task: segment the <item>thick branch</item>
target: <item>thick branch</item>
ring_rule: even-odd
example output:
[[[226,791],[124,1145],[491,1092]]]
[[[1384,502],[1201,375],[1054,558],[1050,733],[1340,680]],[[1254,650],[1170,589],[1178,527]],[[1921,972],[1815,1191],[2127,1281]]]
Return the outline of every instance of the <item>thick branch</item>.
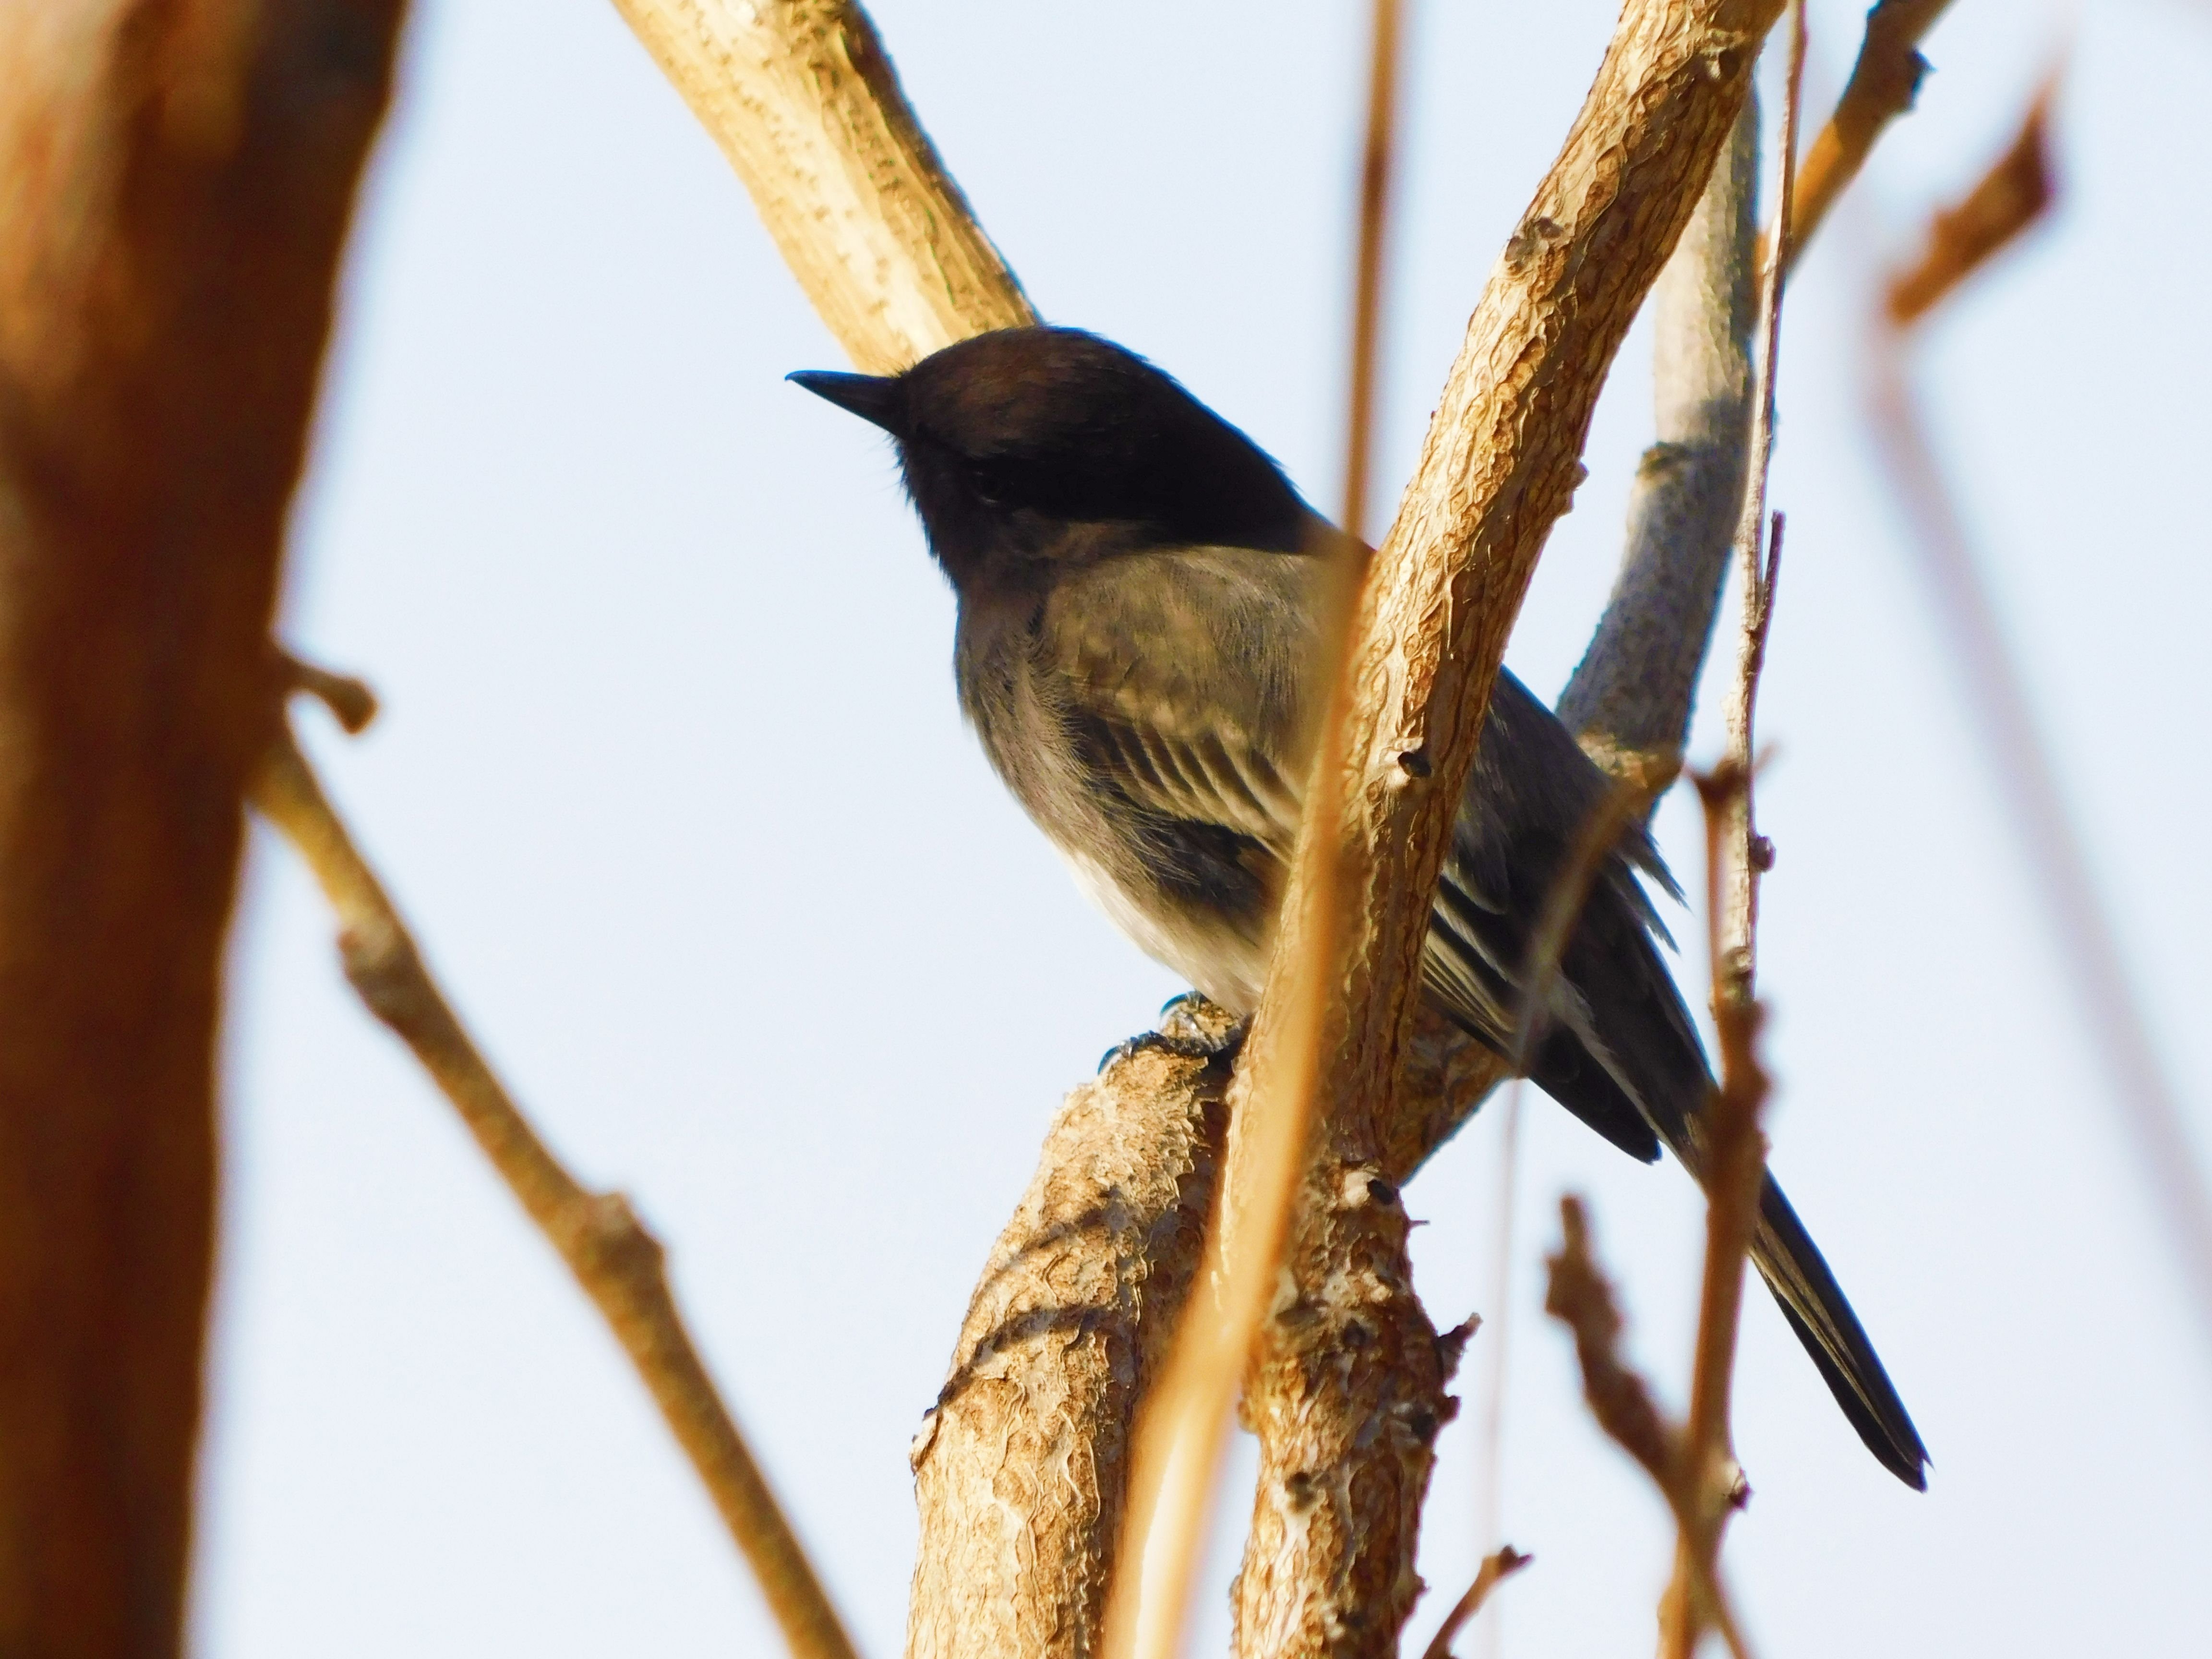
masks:
[[[994,1251],[963,1326],[952,1370],[913,1449],[923,1540],[910,1602],[908,1653],[918,1659],[1005,1659],[1007,1655],[1073,1659],[1096,1652],[1123,1510],[1129,1436],[1137,1402],[1165,1352],[1193,1281],[1213,1195],[1231,1059],[1230,1020],[1218,1008],[1189,999],[1163,1025],[1167,1042],[1145,1041],[1071,1095],[1048,1136],[1035,1178]]]
[[[149,1656],[180,1651],[217,1164],[213,1093],[222,948],[240,858],[244,780],[264,734],[271,674],[265,641],[355,189],[387,95],[399,0],[0,0],[0,1653]]]
[[[1713,631],[1741,501],[1752,404],[1757,237],[1755,210],[1759,118],[1756,98],[1748,96],[1698,207],[1654,289],[1656,441],[1643,456],[1631,499],[1623,564],[1590,646],[1561,696],[1557,711],[1595,760],[1653,803],[1679,773],[1698,685]]]
[[[615,0],[616,5],[730,160],[809,300],[860,370],[887,374],[971,334],[1037,321],[1018,283],[976,222],[901,92],[894,70],[864,9],[842,0]]]
[[[371,1012],[408,1045],[456,1109],[490,1162],[607,1321],[747,1558],[795,1659],[853,1659],[854,1650],[696,1350],[668,1287],[662,1250],[622,1194],[588,1191],[559,1163],[508,1096],[431,977],[413,940],[285,729],[269,746],[252,779],[255,806],[289,840],[317,878],[338,920],[345,974]]]
[[[1346,1268],[1370,1255],[1382,1204],[1349,1200],[1401,1099],[1399,1070],[1420,993],[1420,952],[1434,888],[1504,641],[1550,526],[1571,501],[1594,402],[1623,335],[1683,229],[1742,106],[1759,43],[1780,9],[1778,0],[1630,0],[1581,116],[1485,289],[1393,529],[1369,573],[1349,653],[1344,811],[1334,821],[1308,815],[1270,978],[1238,1084],[1256,1101],[1293,1089],[1307,1062],[1285,1038],[1302,1020],[1297,963],[1326,951],[1313,1098],[1322,1106],[1317,1167],[1285,1265],[1296,1291],[1267,1327],[1264,1356],[1245,1409],[1264,1432],[1259,1515],[1297,1513],[1303,1481],[1329,1492],[1337,1425],[1398,1422],[1407,1433],[1386,1437],[1396,1455],[1370,1461],[1364,1515],[1342,1532],[1343,1559],[1307,1548],[1292,1568],[1276,1571],[1257,1535],[1237,1600],[1243,1651],[1273,1655],[1390,1651],[1418,1587],[1395,1517],[1416,1510],[1429,1465],[1411,1443],[1430,1423],[1399,1396],[1410,1385],[1358,1365],[1297,1364],[1310,1315],[1329,1310]],[[1285,1100],[1273,1114],[1240,1109],[1231,1119],[1230,1181],[1243,1180],[1254,1131],[1270,1118],[1297,1121]],[[1316,936],[1310,894],[1334,886],[1337,926]],[[1419,1353],[1412,1331],[1380,1340],[1396,1356]],[[1363,1596],[1354,1609],[1340,1595],[1351,1585]]]

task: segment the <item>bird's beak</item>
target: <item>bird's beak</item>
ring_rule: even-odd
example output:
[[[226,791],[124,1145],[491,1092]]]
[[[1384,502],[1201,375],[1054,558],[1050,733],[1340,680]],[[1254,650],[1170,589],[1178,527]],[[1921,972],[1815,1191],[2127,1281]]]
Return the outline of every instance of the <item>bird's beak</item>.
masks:
[[[785,378],[841,408],[896,434],[898,430],[904,402],[897,379],[830,371],[795,371]]]

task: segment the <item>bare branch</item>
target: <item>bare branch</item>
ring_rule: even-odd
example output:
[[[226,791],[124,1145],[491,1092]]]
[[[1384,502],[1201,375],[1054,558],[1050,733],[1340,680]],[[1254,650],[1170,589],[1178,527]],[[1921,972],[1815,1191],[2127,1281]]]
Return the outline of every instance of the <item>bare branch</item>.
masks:
[[[910,1603],[908,1653],[915,1659],[1087,1659],[1098,1651],[1106,1593],[1122,1518],[1129,1437],[1138,1401],[1163,1359],[1196,1271],[1213,1196],[1233,1037],[1228,1016],[1194,998],[1177,1005],[1161,1040],[1142,1041],[1071,1095],[1047,1139],[1035,1178],[997,1245],[964,1321],[952,1370],[913,1449],[923,1539]]]
[[[1679,775],[1696,690],[1712,635],[1742,499],[1753,392],[1757,236],[1755,210],[1759,116],[1756,97],[1748,96],[1691,221],[1654,289],[1656,441],[1642,457],[1631,499],[1622,568],[1590,644],[1559,701],[1558,713],[1594,760],[1638,791],[1649,808]]]
[[[1796,181],[1796,208],[1791,227],[1791,244],[1779,263],[1785,276],[1839,196],[1861,170],[1881,132],[1897,118],[1911,111],[1929,66],[1916,49],[1949,5],[1950,0],[1879,0],[1868,13],[1862,46],[1835,112],[1809,148]]]
[[[2035,98],[2014,143],[1959,207],[1936,216],[1930,226],[1929,247],[1919,264],[1893,277],[1886,296],[1889,321],[1901,326],[1917,320],[1948,296],[1955,288],[2043,216],[2052,202],[2053,186],[2048,146],[2048,118],[2055,85],[2047,83]]]
[[[1229,1224],[1221,1316],[1187,1340],[1240,1355],[1279,1279],[1264,1181],[1304,1143],[1305,1102],[1328,1103],[1296,1239],[1284,1262],[1295,1293],[1276,1312],[1245,1407],[1263,1443],[1260,1516],[1279,1516],[1304,1560],[1255,1540],[1239,1590],[1239,1643],[1247,1652],[1387,1651],[1413,1601],[1410,1536],[1428,1472],[1441,1376],[1364,1364],[1371,1351],[1418,1366],[1417,1304],[1395,1290],[1402,1212],[1370,1180],[1419,995],[1423,926],[1504,641],[1545,536],[1580,477],[1579,444],[1612,354],[1686,220],[1744,98],[1755,46],[1779,5],[1636,3],[1627,8],[1583,114],[1489,283],[1432,426],[1422,465],[1369,576],[1349,655],[1346,772],[1334,779],[1326,749],[1318,764],[1267,992],[1240,1070],[1231,1129]],[[1132,1518],[1170,1468],[1193,1469],[1227,1405],[1225,1394],[1155,1397],[1139,1448]],[[1320,1346],[1309,1342],[1355,1281],[1391,1310],[1389,1321],[1346,1321]],[[1337,1462],[1336,1429],[1390,1425],[1356,1467]],[[1359,1524],[1321,1528],[1340,1492],[1360,1500]],[[1130,1652],[1137,1644],[1134,1596],[1110,1630]],[[1332,888],[1342,904],[1342,948],[1328,940]],[[1330,1471],[1347,1466],[1364,1480],[1332,1484]]]
[[[1363,537],[1369,490],[1385,244],[1395,134],[1401,0],[1373,0],[1369,93],[1361,172],[1361,196],[1356,258],[1344,508],[1338,522],[1352,537]]]
[[[1806,45],[1803,0],[1795,0],[1777,177],[1776,238],[1780,258],[1766,261],[1760,279],[1761,354],[1758,363],[1746,478],[1735,539],[1742,602],[1737,678],[1729,708],[1729,750],[1738,785],[1726,799],[1731,814],[1725,893],[1728,914],[1721,956],[1728,995],[1747,1003],[1755,990],[1755,945],[1759,878],[1772,862],[1771,848],[1759,837],[1756,825],[1753,750],[1756,693],[1772,608],[1761,556],[1773,446],[1784,270],[1793,243],[1793,177]]]
[[[879,39],[862,7],[843,0],[615,0],[616,6],[728,157],[808,299],[860,370],[889,373],[971,334],[1038,320],[1010,270],[981,228],[906,100]]]
[[[1504,1546],[1485,1558],[1473,1583],[1448,1614],[1424,1652],[1423,1659],[1450,1659],[1450,1645],[1456,1634],[1481,1608],[1498,1583],[1531,1564],[1534,1558]]]
[[[112,1659],[182,1652],[219,1165],[216,1097],[224,943],[239,869],[246,777],[263,739],[273,674],[266,645],[289,506],[302,461],[357,182],[386,106],[404,7],[392,0],[199,0],[194,4],[23,0],[0,7],[0,1651]]]
[[[1674,1578],[1661,1607],[1662,1659],[1691,1659],[1705,1627],[1718,1622],[1717,1556],[1726,1519],[1745,1494],[1729,1439],[1730,1401],[1747,1255],[1758,1224],[1766,1149],[1758,1121],[1770,1085],[1753,1047],[1763,1012],[1736,974],[1737,946],[1723,893],[1742,851],[1737,840],[1751,774],[1731,761],[1696,780],[1705,811],[1707,844],[1709,948],[1722,1083],[1701,1126],[1702,1177],[1707,1194],[1707,1225],[1689,1421],[1679,1439],[1673,1498],[1680,1526]],[[1759,664],[1747,658],[1743,672],[1755,680]]]
[[[691,1340],[666,1282],[662,1250],[622,1194],[593,1193],[581,1186],[544,1144],[494,1074],[439,989],[381,885],[357,850],[286,728],[271,742],[252,781],[254,805],[289,839],[315,875],[337,915],[343,970],[369,1010],[408,1045],[452,1103],[502,1178],[607,1321],[749,1560],[793,1653],[800,1659],[853,1659],[854,1649]]]
[[[1686,1533],[1699,1510],[1698,1482],[1684,1431],[1664,1416],[1643,1376],[1620,1358],[1617,1344],[1625,1325],[1610,1282],[1595,1257],[1584,1204],[1580,1199],[1570,1194],[1561,1200],[1563,1248],[1547,1260],[1546,1310],[1567,1326],[1573,1335],[1587,1402],[1600,1428],[1644,1469]],[[1690,1572],[1701,1616],[1721,1632],[1735,1659],[1747,1659],[1747,1651],[1710,1554],[1685,1552],[1677,1561]]]

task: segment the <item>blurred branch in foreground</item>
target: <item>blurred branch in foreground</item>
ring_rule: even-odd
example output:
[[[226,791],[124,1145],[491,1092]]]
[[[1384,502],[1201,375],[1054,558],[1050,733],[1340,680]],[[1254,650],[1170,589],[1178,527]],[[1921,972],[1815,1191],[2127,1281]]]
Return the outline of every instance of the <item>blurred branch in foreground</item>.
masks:
[[[454,1107],[491,1163],[608,1322],[753,1568],[763,1594],[796,1659],[853,1659],[854,1649],[691,1340],[666,1282],[663,1252],[623,1195],[585,1189],[555,1158],[500,1084],[430,975],[412,939],[330,804],[285,725],[270,743],[252,780],[252,799],[260,813],[289,841],[315,876],[336,914],[344,973],[370,1011],[406,1043]],[[340,692],[331,706],[349,729],[374,702],[336,678],[315,672],[299,678],[304,690]]]
[[[1910,374],[1911,327],[2045,214],[2053,198],[2047,134],[2051,87],[2036,96],[2017,139],[1959,209],[1936,216],[1923,258],[1893,280],[1870,351],[1870,421],[1966,696],[2057,937],[2061,963],[2114,1085],[2131,1147],[2185,1279],[2204,1336],[2212,1342],[2212,1199],[2179,1097],[2161,1060],[2050,755],[2033,714],[2024,678],[2007,643],[1969,538],[1929,443]]]
[[[265,734],[270,671],[265,641],[358,179],[388,98],[400,0],[8,0],[0,5],[0,1653],[144,1658],[181,1651],[218,1169],[215,1088],[224,941],[240,862],[244,783]]]

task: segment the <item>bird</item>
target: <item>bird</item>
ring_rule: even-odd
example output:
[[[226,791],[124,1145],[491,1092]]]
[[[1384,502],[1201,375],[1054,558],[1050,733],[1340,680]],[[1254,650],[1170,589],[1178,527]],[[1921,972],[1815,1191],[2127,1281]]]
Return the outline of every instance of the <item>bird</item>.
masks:
[[[960,707],[999,775],[1112,921],[1141,949],[1236,1015],[1257,1006],[1291,862],[1332,660],[1331,605],[1369,551],[1315,511],[1260,445],[1139,355],[1085,330],[1039,325],[986,332],[940,349],[894,375],[798,370],[788,380],[889,434],[927,543],[957,599],[954,672]],[[1423,946],[1424,998],[1467,1036],[1521,1063],[1535,1084],[1614,1146],[1648,1164],[1669,1148],[1694,1174],[1701,1170],[1699,1117],[1715,1086],[1694,1024],[1659,951],[1666,930],[1639,877],[1677,901],[1680,893],[1643,827],[1629,825],[1596,875],[1548,986],[1534,1041],[1516,1041],[1532,943],[1547,901],[1612,786],[1559,720],[1510,671],[1498,672]],[[1751,1257],[1850,1425],[1883,1468],[1924,1492],[1928,1453],[1862,1324],[1780,1187],[1766,1177]]]

